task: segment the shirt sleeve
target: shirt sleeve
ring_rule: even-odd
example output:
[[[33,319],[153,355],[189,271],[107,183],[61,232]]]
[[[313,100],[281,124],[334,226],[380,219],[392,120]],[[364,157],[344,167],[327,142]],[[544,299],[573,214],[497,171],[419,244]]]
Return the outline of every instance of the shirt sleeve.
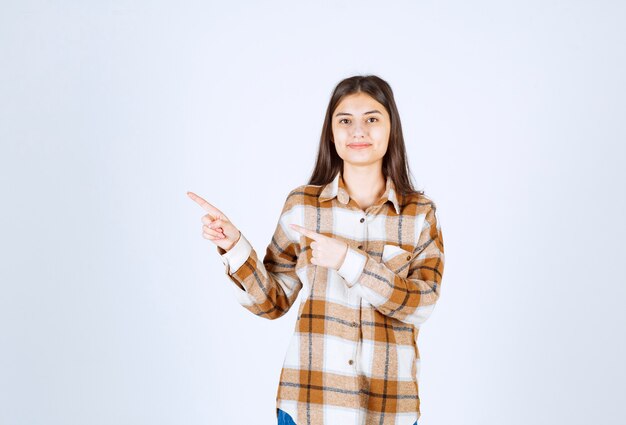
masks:
[[[414,325],[419,327],[431,314],[440,294],[440,288],[444,267],[444,248],[441,228],[436,213],[436,207],[433,203],[426,214],[415,251],[408,267],[408,274],[404,277],[395,273],[382,262],[378,262],[362,250],[349,247],[345,259],[338,272],[344,279],[349,287],[356,287],[360,290],[362,297],[383,314]]]
[[[267,248],[262,262],[245,236],[241,233],[239,240],[228,252],[217,246],[217,251],[225,267],[225,273],[234,284],[232,285],[237,301],[244,307],[258,316],[269,319],[275,319],[284,315],[294,303],[301,288],[302,284],[296,272],[296,266],[299,250],[299,241],[290,239],[287,229],[287,218],[294,203],[292,196],[293,190],[286,200],[270,243]]]

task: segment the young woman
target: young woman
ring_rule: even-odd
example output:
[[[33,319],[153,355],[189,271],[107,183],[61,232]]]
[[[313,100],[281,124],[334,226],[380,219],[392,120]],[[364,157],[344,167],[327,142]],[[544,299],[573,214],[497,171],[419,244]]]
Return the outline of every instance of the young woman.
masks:
[[[326,112],[316,163],[309,182],[294,189],[287,196],[273,236],[262,261],[245,237],[222,212],[202,198],[190,192],[189,196],[208,212],[203,217],[203,236],[216,245],[238,301],[248,310],[261,317],[273,320],[287,313],[304,287],[294,332],[281,371],[276,403],[278,424],[332,425],[381,424],[414,425],[420,416],[418,385],[420,359],[417,344],[419,328],[432,312],[439,297],[444,263],[443,239],[434,201],[412,187],[399,115],[390,85],[376,75],[345,78],[334,89]]]

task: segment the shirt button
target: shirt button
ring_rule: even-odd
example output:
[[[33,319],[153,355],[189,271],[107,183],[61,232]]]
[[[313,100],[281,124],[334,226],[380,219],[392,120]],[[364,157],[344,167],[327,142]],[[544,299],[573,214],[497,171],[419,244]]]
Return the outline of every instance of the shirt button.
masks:
[[[360,221],[362,224],[365,220],[365,218],[361,218]]]
[[[407,255],[407,260],[410,260],[411,258],[411,256],[409,255]]]
[[[354,363],[352,359],[351,359],[347,362],[351,365]]]
[[[353,327],[357,327],[358,325],[358,323],[354,321],[353,320],[352,325]]]

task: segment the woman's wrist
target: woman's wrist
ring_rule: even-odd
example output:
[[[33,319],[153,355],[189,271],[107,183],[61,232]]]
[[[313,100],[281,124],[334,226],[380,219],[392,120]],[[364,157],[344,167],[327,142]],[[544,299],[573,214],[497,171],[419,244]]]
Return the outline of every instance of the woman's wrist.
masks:
[[[241,237],[241,233],[239,230],[239,234],[237,238],[230,247],[223,249],[227,252],[231,250],[237,243]]]

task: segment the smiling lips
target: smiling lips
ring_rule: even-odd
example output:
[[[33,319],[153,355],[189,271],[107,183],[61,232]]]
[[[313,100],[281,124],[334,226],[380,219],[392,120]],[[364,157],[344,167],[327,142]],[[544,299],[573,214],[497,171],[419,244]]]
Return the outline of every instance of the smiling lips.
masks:
[[[353,143],[348,145],[348,147],[355,149],[363,149],[368,147],[372,145],[368,143]]]

